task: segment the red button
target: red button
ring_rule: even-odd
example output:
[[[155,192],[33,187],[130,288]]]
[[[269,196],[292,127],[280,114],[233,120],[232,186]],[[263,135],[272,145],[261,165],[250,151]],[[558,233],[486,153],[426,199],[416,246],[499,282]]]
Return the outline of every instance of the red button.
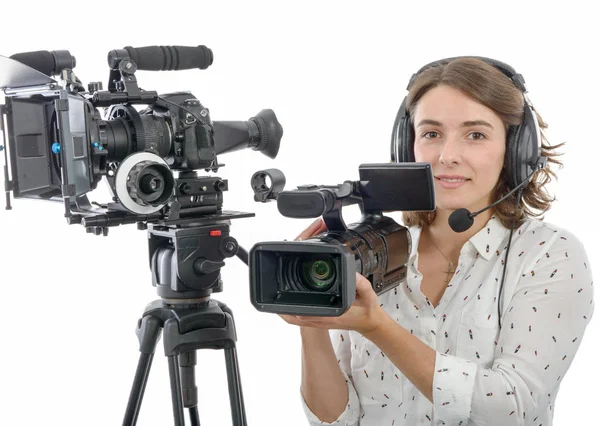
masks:
[[[221,231],[219,230],[211,230],[209,234],[211,235],[209,236],[221,236]]]

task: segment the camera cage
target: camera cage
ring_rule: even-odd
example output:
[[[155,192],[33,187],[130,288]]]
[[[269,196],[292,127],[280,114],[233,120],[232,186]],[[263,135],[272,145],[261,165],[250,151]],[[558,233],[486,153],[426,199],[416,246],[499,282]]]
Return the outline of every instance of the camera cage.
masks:
[[[99,117],[98,107],[110,108],[105,111],[106,116],[126,113],[135,126],[134,131],[141,133],[144,129],[139,126],[139,114],[155,108],[170,112],[177,111],[185,115],[185,124],[201,126],[212,132],[213,126],[209,113],[190,92],[178,92],[161,96],[155,91],[140,90],[135,74],[138,67],[132,56],[144,63],[146,69],[163,69],[149,59],[147,48],[112,50],[107,57],[110,69],[108,91],[103,91],[101,82],[89,82],[87,93],[73,71],[75,60],[68,51],[54,51],[57,68],[51,72],[60,76],[61,82],[15,59],[0,56],[0,68],[5,72],[0,78],[0,87],[4,89],[6,105],[0,105],[0,125],[4,142],[4,174],[7,209],[11,210],[10,191],[16,198],[27,197],[64,202],[65,216],[69,224],[82,224],[88,232],[97,235],[107,235],[109,227],[137,222],[139,229],[146,229],[149,223],[166,226],[190,225],[195,223],[255,216],[251,213],[222,210],[223,192],[227,190],[227,181],[217,177],[199,177],[196,171],[202,168],[207,172],[216,172],[223,164],[218,164],[214,145],[199,149],[199,157],[208,159],[197,168],[180,170],[175,180],[175,189],[164,204],[158,208],[132,210],[133,204],[123,199],[129,196],[124,189],[124,177],[119,175],[119,168],[129,158],[107,163],[107,151],[98,141],[100,135],[89,133],[96,128],[88,126],[90,119]],[[8,118],[9,110],[36,103],[42,105],[37,112],[41,127],[35,131],[48,139],[44,142],[32,141],[32,145],[47,146],[46,152],[38,152],[36,173],[46,167],[52,170],[49,176],[42,176],[54,189],[33,195],[19,188],[20,169],[25,167],[16,157],[17,143],[14,137],[7,139],[4,123],[6,119],[10,135],[12,124]],[[187,53],[210,53],[198,61],[187,61],[181,56],[165,54],[170,69],[183,69],[195,66],[205,70],[212,62],[212,52],[202,45]],[[106,177],[112,197],[112,202],[102,204],[89,201],[87,193],[95,189],[102,177]],[[281,128],[272,114],[278,129],[273,133],[273,120],[269,123],[252,123],[253,138],[261,131],[281,138]],[[273,158],[277,155],[279,140],[270,147],[265,146],[270,142],[263,137],[253,148]],[[151,149],[143,152],[144,159],[157,164],[170,172],[168,164]],[[169,101],[168,96],[186,97],[185,106]],[[221,153],[241,149],[228,142]],[[52,141],[45,130],[41,126],[57,130]],[[139,104],[148,105],[147,109],[139,112],[132,107]],[[45,117],[46,106],[53,111],[53,117]],[[188,107],[188,99],[195,109]]]

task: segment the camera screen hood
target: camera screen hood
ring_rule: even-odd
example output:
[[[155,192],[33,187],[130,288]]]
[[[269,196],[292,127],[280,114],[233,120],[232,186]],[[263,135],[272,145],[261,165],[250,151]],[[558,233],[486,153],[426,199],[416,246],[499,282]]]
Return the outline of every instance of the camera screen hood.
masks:
[[[53,83],[57,82],[48,76],[16,60],[0,55],[0,89],[36,86]]]

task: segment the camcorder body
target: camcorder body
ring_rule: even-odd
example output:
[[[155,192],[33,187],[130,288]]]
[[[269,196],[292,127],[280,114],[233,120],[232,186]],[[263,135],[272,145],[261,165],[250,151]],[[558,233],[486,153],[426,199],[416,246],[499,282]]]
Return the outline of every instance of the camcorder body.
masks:
[[[278,209],[283,216],[295,218],[309,218],[322,216],[328,231],[303,241],[263,242],[256,244],[249,252],[250,281],[252,303],[259,311],[286,314],[312,316],[340,316],[353,304],[356,293],[356,271],[370,280],[375,292],[379,295],[403,283],[406,279],[407,264],[412,244],[408,229],[381,213],[393,211],[431,211],[435,209],[435,197],[432,171],[429,163],[364,164],[359,167],[360,181],[348,181],[336,186],[304,185],[293,191],[283,191],[277,197]],[[358,203],[363,217],[360,221],[346,226],[342,216],[342,207]]]

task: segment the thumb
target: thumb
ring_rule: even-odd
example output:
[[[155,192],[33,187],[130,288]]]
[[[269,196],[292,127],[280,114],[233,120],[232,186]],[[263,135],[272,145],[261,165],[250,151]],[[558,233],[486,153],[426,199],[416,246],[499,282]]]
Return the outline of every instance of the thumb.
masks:
[[[362,295],[363,296],[371,291],[373,291],[372,286],[369,280],[362,275],[360,273],[356,272],[356,288],[358,295]]]

